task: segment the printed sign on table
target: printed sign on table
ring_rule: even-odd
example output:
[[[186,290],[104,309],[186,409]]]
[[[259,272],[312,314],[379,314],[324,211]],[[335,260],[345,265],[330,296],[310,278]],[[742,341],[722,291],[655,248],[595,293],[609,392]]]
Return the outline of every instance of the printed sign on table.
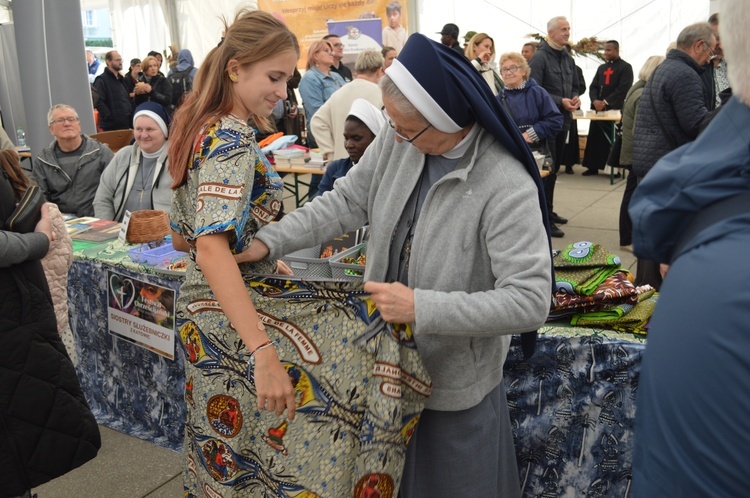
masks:
[[[174,290],[156,285],[120,274],[108,269],[108,327],[111,334],[168,358],[174,361],[175,341],[174,319],[175,315],[175,294]]]

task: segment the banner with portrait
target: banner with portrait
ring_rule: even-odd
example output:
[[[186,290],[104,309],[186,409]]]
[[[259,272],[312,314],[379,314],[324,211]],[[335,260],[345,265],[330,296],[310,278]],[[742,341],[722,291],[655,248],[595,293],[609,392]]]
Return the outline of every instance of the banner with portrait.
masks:
[[[300,43],[301,55],[298,67],[304,68],[307,57],[307,51],[311,43],[321,39],[329,33],[339,35],[344,45],[344,63],[352,66],[360,50],[374,48],[379,49],[384,45],[393,46],[399,52],[411,32],[409,28],[409,0],[258,0],[259,9],[270,13],[284,22],[296,35]]]

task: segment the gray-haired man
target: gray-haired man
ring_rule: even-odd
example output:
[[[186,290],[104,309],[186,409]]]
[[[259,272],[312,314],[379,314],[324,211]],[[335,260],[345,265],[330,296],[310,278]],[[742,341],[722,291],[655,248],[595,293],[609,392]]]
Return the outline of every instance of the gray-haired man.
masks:
[[[34,163],[33,174],[47,199],[57,204],[61,212],[74,214],[78,216],[94,216],[93,202],[101,174],[114,156],[109,147],[82,133],[79,119],[76,111],[69,105],[59,104],[52,107],[48,113],[48,123],[50,131],[54,138],[51,144],[42,151]]]

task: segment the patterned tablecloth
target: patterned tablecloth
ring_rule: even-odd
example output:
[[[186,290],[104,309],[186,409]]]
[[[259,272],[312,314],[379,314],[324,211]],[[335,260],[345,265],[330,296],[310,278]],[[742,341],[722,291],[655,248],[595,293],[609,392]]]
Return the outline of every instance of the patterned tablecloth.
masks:
[[[635,335],[557,325],[553,323],[541,330],[535,356],[529,361],[523,360],[516,337],[506,364],[506,385],[524,496],[558,497],[567,496],[627,496],[630,484],[636,392],[645,338]],[[71,321],[79,353],[79,378],[97,420],[104,425],[177,451],[181,449],[185,416],[183,355],[180,347],[176,348],[174,361],[112,336],[107,332],[107,269],[113,269],[127,276],[177,290],[180,284],[179,276],[158,274],[152,267],[132,262],[127,255],[128,246],[116,242],[107,244],[76,246],[74,263],[70,271],[69,294]]]
[[[523,494],[527,497],[579,497],[628,496],[630,484],[636,397],[641,359],[645,346],[645,337],[602,330],[552,325],[541,330],[535,356],[529,361],[524,360],[519,347],[512,347],[505,366],[505,378]],[[520,342],[514,337],[514,346]]]

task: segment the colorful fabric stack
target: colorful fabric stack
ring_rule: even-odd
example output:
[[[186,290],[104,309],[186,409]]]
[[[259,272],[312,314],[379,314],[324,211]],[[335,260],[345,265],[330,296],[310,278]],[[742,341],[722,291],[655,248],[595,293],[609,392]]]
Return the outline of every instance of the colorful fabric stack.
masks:
[[[619,305],[633,307],[638,301],[637,290],[628,278],[628,273],[624,271],[618,271],[610,276],[588,296],[568,293],[561,291],[556,292],[553,298],[553,305],[547,321],[559,319],[566,316],[597,312]]]
[[[600,245],[585,241],[581,241],[570,245],[564,250],[553,256],[553,263],[555,268],[556,290],[571,293],[588,296],[594,293],[598,286],[620,269],[621,261],[619,256],[610,253]]]
[[[555,266],[556,290],[548,321],[571,317],[571,325],[578,326],[613,329],[618,331],[645,334],[647,329],[647,324],[655,306],[656,298],[654,289],[649,285],[637,287],[630,281],[630,273],[620,268],[620,259],[617,255],[611,254],[600,245],[585,241],[581,241],[570,245],[564,250],[554,255],[553,260]]]
[[[649,284],[635,288],[638,292],[636,305],[624,304],[615,306],[610,309],[591,313],[577,314],[572,317],[571,325],[588,327],[607,328],[622,332],[628,332],[645,335],[647,334],[648,321],[653,313],[658,297],[654,289]]]

